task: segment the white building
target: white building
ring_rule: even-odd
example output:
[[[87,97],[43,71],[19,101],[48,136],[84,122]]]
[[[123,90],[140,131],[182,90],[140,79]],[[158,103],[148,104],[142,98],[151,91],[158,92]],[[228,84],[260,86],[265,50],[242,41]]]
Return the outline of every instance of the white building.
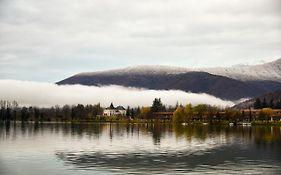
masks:
[[[122,106],[117,106],[116,109],[113,105],[113,103],[111,103],[111,105],[109,107],[105,108],[105,109],[103,113],[104,116],[125,116],[126,114],[126,109]]]

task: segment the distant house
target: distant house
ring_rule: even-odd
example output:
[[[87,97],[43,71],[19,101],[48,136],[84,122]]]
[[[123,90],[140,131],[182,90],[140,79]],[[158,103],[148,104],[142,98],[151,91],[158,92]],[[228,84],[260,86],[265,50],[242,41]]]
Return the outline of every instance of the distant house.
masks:
[[[125,116],[126,114],[126,109],[122,106],[118,106],[115,108],[112,102],[109,107],[105,108],[103,114],[105,116]]]

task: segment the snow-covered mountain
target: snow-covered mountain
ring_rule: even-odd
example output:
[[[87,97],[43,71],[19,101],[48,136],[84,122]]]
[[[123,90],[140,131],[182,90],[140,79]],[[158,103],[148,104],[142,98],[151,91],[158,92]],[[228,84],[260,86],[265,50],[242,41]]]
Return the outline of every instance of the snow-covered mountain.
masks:
[[[281,82],[281,59],[279,59],[272,62],[256,65],[239,65],[230,67],[222,68],[197,69],[203,71],[205,71],[212,74],[224,76],[238,80],[246,81],[261,80],[268,80]]]
[[[185,73],[197,71],[202,72],[206,72],[211,74],[223,76],[234,79],[244,81],[268,80],[273,81],[281,82],[281,59],[272,62],[256,65],[238,65],[230,67],[205,68],[199,68],[195,69],[180,67],[167,66],[159,65],[145,65],[135,66],[119,69],[115,69],[106,71],[88,72],[77,74],[77,76],[83,76],[104,75],[130,75],[134,74],[135,75],[139,74],[154,75],[176,74],[180,74]]]
[[[119,69],[115,69],[103,71],[90,72],[86,72],[77,74],[77,76],[82,75],[90,76],[95,75],[107,75],[116,74],[120,75],[139,74],[157,75],[162,74],[160,75],[167,74],[177,74],[186,73],[192,71],[192,69],[190,69],[182,67],[178,67],[159,65],[140,65],[136,66],[133,66]]]
[[[91,86],[108,85],[118,85],[128,87],[133,87],[160,90],[182,90],[187,92],[202,93],[210,94],[223,99],[232,100],[237,100],[244,98],[254,97],[262,94],[281,89],[281,73],[280,69],[281,65],[281,59],[274,62],[252,66],[237,66],[226,68],[193,69],[177,67],[163,66],[138,66],[112,70],[77,74],[71,77],[64,79],[56,84],[79,84]]]

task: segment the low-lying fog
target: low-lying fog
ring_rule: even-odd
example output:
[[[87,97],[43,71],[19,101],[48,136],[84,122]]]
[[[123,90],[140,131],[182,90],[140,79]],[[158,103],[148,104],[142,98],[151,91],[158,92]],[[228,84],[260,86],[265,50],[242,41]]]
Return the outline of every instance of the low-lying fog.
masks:
[[[107,107],[112,101],[114,105],[133,106],[147,106],[151,105],[154,98],[161,98],[163,103],[166,105],[175,105],[176,103],[183,104],[191,103],[195,105],[201,103],[222,106],[231,106],[235,104],[230,101],[226,101],[207,94],[188,93],[180,90],[153,90],[132,88],[128,88],[114,85],[98,87],[96,86],[70,85],[59,85],[48,83],[14,80],[0,80],[0,100],[10,100],[8,101],[16,100],[21,106],[26,105],[46,107],[57,105],[71,104],[92,104],[101,103],[102,107]]]

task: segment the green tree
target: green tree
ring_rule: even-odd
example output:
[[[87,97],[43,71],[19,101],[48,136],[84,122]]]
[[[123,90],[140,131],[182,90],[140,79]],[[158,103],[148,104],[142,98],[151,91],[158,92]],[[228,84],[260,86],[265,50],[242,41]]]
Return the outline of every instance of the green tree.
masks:
[[[214,118],[218,116],[215,115],[218,115],[216,114],[220,112],[220,109],[218,107],[209,105],[207,111],[208,116],[208,120],[212,123]]]
[[[21,121],[23,122],[27,122],[29,117],[28,110],[26,107],[23,107],[21,110]]]
[[[268,105],[265,98],[264,97],[262,104],[262,108],[267,108],[268,106]]]
[[[129,117],[131,116],[131,109],[129,105],[126,110],[126,116]]]
[[[165,107],[163,105],[161,101],[161,98],[155,98],[152,105],[151,110],[153,112],[159,112],[164,111]]]
[[[70,121],[71,119],[71,107],[68,105],[64,105],[62,109],[62,111],[64,118],[65,121]]]
[[[261,109],[262,108],[262,104],[260,98],[256,98],[255,102],[254,103],[254,108],[257,109]]]
[[[281,100],[278,100],[275,105],[276,110],[277,109],[281,109]]]
[[[249,120],[251,123],[252,119],[252,112],[250,106],[249,108]]]
[[[130,111],[131,116],[134,117],[135,117],[136,113],[134,109],[132,108]]]
[[[205,114],[206,114],[208,110],[208,106],[204,104],[200,104],[196,106],[193,108],[193,109],[195,113],[196,113],[198,117],[202,119]]]
[[[269,105],[270,108],[274,108],[275,104],[274,105],[274,101],[275,100],[271,99]]]

